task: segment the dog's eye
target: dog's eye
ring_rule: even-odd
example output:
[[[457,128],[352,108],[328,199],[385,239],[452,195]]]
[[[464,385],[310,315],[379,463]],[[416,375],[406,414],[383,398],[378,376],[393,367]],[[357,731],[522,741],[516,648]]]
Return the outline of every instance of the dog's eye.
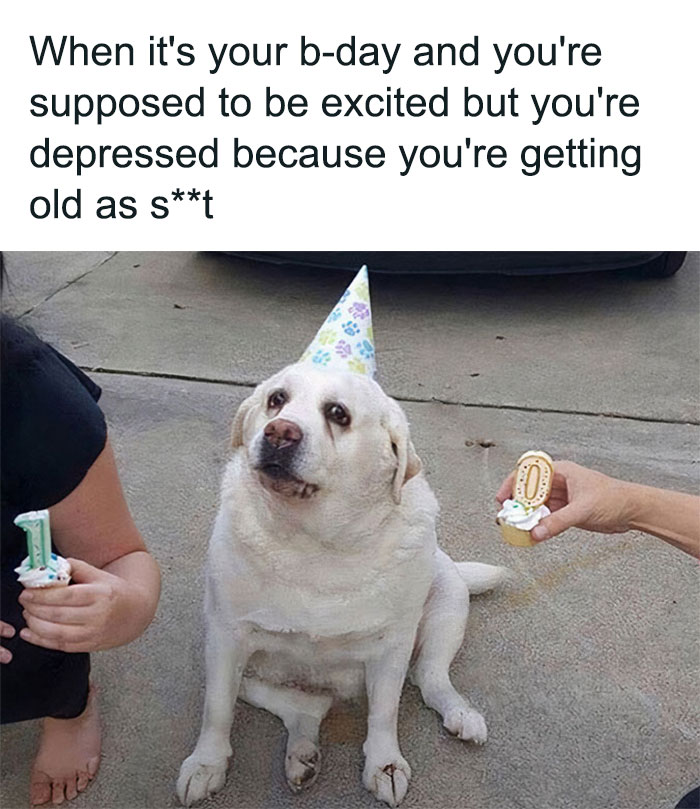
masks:
[[[325,414],[327,419],[341,426],[345,427],[349,425],[351,420],[350,414],[343,405],[337,403],[333,403],[326,406]]]
[[[268,399],[268,409],[279,409],[287,403],[288,399],[287,394],[282,390],[277,390],[270,395]]]

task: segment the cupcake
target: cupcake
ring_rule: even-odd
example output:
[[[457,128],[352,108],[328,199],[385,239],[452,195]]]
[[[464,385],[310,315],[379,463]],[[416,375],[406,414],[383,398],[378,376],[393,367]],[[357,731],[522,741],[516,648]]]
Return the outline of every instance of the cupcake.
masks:
[[[71,579],[71,567],[69,562],[62,557],[52,552],[48,565],[31,566],[29,557],[25,558],[20,566],[14,569],[18,576],[18,581],[26,588],[42,588],[67,586]]]
[[[50,517],[48,509],[43,509],[19,514],[13,522],[26,533],[28,555],[15,570],[18,575],[18,581],[26,588],[37,588],[60,587],[69,585],[71,577],[71,567],[68,561],[52,551],[50,523]]]
[[[513,546],[522,547],[530,547],[535,545],[530,532],[540,521],[551,513],[545,503],[550,497],[554,473],[551,458],[546,452],[530,451],[522,455],[517,464],[512,487],[512,498],[505,500],[496,517],[504,540]]]

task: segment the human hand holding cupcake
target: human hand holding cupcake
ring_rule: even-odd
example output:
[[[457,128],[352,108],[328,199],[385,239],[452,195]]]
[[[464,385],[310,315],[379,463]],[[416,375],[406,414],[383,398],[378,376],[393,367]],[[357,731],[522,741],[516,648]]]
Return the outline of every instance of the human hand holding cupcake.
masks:
[[[700,559],[700,498],[693,494],[673,491],[617,479],[567,460],[554,462],[551,490],[546,501],[548,514],[533,508],[530,502],[528,510],[517,507],[518,497],[515,489],[519,479],[520,461],[526,460],[528,455],[545,455],[545,453],[526,453],[519,461],[518,468],[503,481],[496,496],[497,501],[502,507],[497,520],[504,533],[510,528],[508,541],[522,541],[522,546],[529,546],[557,536],[574,527],[587,531],[605,534],[620,534],[634,529],[654,536]]]

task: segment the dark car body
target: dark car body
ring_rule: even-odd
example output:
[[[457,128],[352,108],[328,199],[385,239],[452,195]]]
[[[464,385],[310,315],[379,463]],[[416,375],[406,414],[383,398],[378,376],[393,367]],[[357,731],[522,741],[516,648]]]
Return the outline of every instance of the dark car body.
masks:
[[[252,260],[281,265],[298,265],[325,269],[354,270],[366,263],[373,272],[425,274],[442,274],[459,273],[521,275],[538,275],[600,271],[631,270],[653,277],[665,277],[673,275],[681,266],[686,256],[686,252],[596,252],[592,251],[560,252],[549,251],[533,252],[501,251],[460,252],[438,251],[423,252],[397,251],[289,251],[276,252],[233,252],[229,254]]]

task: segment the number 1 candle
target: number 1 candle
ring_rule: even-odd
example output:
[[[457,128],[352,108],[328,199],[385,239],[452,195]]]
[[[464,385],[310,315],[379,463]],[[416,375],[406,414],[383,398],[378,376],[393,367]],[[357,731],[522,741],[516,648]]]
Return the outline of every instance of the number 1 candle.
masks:
[[[26,534],[29,562],[31,568],[36,568],[49,565],[51,560],[51,538],[49,514],[48,510],[31,511],[18,515],[14,521],[16,525],[24,530]]]
[[[26,535],[28,554],[19,567],[15,569],[18,574],[18,579],[27,588],[62,586],[69,584],[71,571],[70,565],[66,560],[52,552],[49,511],[45,509],[22,513],[15,518],[14,523],[25,531]]]

